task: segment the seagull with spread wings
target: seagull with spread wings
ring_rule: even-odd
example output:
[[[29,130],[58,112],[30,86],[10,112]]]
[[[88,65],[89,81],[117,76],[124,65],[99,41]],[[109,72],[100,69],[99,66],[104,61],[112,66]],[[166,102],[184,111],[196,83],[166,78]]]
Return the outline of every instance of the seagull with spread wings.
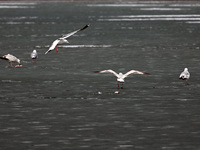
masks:
[[[60,44],[64,44],[65,43],[70,44],[68,40],[66,39],[69,37],[77,33],[78,32],[83,30],[87,28],[88,27],[90,26],[88,25],[87,25],[82,28],[67,34],[66,34],[59,38],[54,41],[48,50],[48,51],[45,52],[45,54],[46,54],[51,51],[55,49],[56,48],[57,53],[58,51],[58,47],[56,47]]]
[[[116,76],[117,77],[118,87],[119,89],[120,85],[121,82],[121,89],[123,89],[123,83],[125,82],[125,78],[129,76],[129,75],[136,74],[142,74],[151,75],[148,73],[135,70],[131,70],[126,73],[127,74],[119,73],[119,74],[114,71],[110,69],[109,70],[95,71],[95,73],[110,73]]]

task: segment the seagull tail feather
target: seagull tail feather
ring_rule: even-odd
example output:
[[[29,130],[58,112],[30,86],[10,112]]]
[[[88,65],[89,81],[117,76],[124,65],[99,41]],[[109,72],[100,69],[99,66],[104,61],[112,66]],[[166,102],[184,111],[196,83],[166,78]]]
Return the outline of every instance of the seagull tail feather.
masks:
[[[9,60],[5,57],[0,57],[0,59]]]

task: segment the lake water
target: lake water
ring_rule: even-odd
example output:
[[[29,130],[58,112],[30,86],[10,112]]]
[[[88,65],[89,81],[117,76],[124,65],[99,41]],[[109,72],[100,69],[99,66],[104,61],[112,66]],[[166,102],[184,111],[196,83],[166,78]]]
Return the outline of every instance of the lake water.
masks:
[[[200,2],[149,2],[144,1],[140,2],[118,2],[114,3],[70,2],[38,2],[26,3],[22,2],[0,3],[0,55],[12,54],[21,59],[23,68],[9,68],[7,61],[0,60],[0,150],[6,150],[16,149],[25,150],[41,149],[46,150],[83,150],[114,150],[128,149],[143,150],[200,150],[200,103],[199,99],[200,77],[200,63],[199,59],[200,47]],[[97,74],[93,71],[111,69],[117,72],[125,73],[130,70],[134,69],[151,73],[151,75],[133,75],[127,78],[123,89],[117,89],[116,79],[112,74]],[[69,38],[70,45],[59,46],[59,52],[53,51],[44,55],[53,41],[62,35],[81,28],[87,24],[91,24],[88,28]],[[189,81],[190,85],[186,86],[177,78],[186,66],[192,75]],[[34,48],[38,51],[39,57],[34,64],[30,58],[30,54]],[[115,94],[116,89],[121,93]]]

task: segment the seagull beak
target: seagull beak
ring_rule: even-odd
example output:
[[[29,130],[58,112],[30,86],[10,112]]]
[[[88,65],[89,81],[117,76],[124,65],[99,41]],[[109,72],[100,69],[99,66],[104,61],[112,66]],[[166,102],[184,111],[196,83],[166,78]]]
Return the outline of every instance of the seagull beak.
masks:
[[[69,45],[70,45],[70,43],[66,43]]]
[[[14,67],[18,68],[16,67],[23,67],[21,66],[23,65],[19,64]]]

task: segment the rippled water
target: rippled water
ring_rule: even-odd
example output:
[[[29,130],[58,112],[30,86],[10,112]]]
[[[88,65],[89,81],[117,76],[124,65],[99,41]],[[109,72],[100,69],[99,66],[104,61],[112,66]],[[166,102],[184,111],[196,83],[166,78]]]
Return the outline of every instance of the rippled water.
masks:
[[[47,3],[43,2],[21,3],[0,3],[0,49],[1,55],[12,54],[21,59],[23,68],[9,68],[7,61],[1,60],[0,67],[0,94],[0,150],[15,149],[25,150],[40,149],[96,149],[128,149],[161,150],[195,150],[200,149],[200,120],[199,103],[200,72],[199,49],[200,2],[148,2],[104,3],[91,3],[85,2],[67,3],[59,2]],[[112,69],[116,71],[125,73],[130,70],[134,69],[151,73],[151,75],[134,75],[127,78],[123,89],[117,89],[116,78],[110,74],[94,74],[95,70]],[[71,45],[59,46],[59,53],[53,51],[44,55],[51,43],[61,35],[83,27],[89,23],[90,27],[68,39]],[[186,86],[177,78],[186,66],[191,74],[190,85]],[[30,54],[34,48],[38,51],[39,57],[35,64],[31,61]],[[115,94],[115,90],[119,90],[120,94]]]

